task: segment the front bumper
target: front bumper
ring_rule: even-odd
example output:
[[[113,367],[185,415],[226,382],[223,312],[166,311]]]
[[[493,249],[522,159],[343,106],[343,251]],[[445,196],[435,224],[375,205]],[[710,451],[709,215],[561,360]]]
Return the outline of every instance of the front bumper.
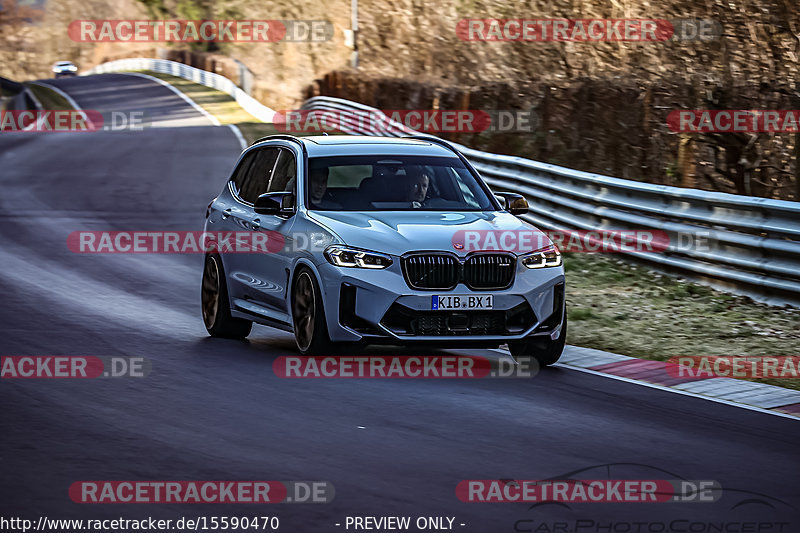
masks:
[[[325,262],[318,265],[330,338],[334,341],[359,341],[400,344],[415,343],[457,345],[496,345],[534,335],[549,335],[560,329],[563,314],[564,296],[564,267],[530,269],[518,264],[513,285],[503,290],[474,291],[461,284],[451,290],[432,291],[411,289],[404,278],[398,261],[386,269],[377,270],[336,267]],[[484,296],[488,294],[494,295],[493,310],[431,311],[431,296],[448,294]]]

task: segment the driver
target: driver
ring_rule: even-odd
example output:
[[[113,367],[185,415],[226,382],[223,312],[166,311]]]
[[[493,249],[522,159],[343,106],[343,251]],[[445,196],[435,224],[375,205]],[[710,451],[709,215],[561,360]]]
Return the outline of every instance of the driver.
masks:
[[[412,202],[413,207],[421,207],[424,202],[425,202],[430,184],[430,177],[421,167],[420,169],[410,172],[406,184],[406,200]]]

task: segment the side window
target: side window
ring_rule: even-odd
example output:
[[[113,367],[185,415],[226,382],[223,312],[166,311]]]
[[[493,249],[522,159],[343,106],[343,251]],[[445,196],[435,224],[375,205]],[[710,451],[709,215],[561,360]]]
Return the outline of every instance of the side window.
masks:
[[[255,152],[249,152],[241,161],[234,171],[234,172],[230,180],[233,184],[233,189],[237,195],[241,195],[242,186],[244,182],[247,171],[251,164],[255,156]]]
[[[281,149],[277,164],[268,188],[268,192],[296,191],[296,165],[294,153],[287,149]]]
[[[257,151],[255,158],[247,173],[246,177],[241,189],[240,196],[243,200],[250,203],[254,203],[258,196],[266,192],[271,179],[279,151],[277,148],[265,148]]]

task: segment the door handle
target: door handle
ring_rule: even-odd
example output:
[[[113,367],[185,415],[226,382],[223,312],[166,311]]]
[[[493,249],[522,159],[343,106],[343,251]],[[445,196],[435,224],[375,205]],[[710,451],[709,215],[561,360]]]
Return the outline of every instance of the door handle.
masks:
[[[226,209],[222,212],[221,217],[224,220],[228,218],[232,213],[232,209],[231,208],[227,208],[229,209]]]
[[[260,218],[256,218],[252,220],[251,225],[251,229],[256,230],[260,228],[261,227],[261,223]]]

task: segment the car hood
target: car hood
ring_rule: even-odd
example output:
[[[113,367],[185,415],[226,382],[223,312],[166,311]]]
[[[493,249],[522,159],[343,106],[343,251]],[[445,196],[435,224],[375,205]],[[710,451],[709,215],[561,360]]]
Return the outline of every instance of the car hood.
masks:
[[[475,250],[502,249],[518,253],[540,248],[552,244],[547,236],[532,225],[506,212],[389,211],[383,212],[313,211],[308,216],[326,227],[341,238],[347,245],[395,255],[401,255],[408,252],[426,250],[448,251],[463,255]],[[504,232],[510,232],[511,236],[497,246],[493,246],[494,241],[500,241]]]

